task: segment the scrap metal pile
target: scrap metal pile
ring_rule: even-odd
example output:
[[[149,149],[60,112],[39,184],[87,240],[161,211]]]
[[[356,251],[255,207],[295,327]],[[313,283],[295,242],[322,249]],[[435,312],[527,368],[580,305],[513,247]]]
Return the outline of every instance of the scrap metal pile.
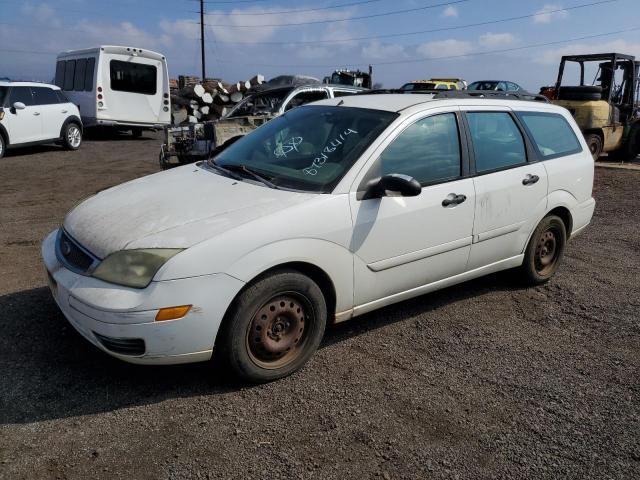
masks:
[[[236,104],[242,100],[249,91],[263,84],[265,80],[263,76],[259,74],[248,80],[229,84],[217,79],[207,79],[201,83],[197,77],[179,77],[178,89],[172,89],[171,95],[172,117],[172,124],[176,125],[216,120],[222,117]]]

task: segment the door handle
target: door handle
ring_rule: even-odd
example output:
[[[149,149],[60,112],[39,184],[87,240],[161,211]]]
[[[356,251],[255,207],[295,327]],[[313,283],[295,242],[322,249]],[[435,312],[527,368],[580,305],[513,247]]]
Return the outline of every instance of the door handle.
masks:
[[[40,114],[40,112],[34,112],[33,115],[35,116],[39,116]]]
[[[523,178],[522,184],[526,186],[531,185],[532,185],[538,182],[540,178],[536,175],[527,174],[527,175],[524,180]]]
[[[66,113],[69,111],[67,110],[62,110],[61,114],[62,113]]]
[[[467,198],[465,195],[461,194],[450,193],[442,202],[442,206],[444,207],[448,207],[453,205],[457,205],[463,203]]]

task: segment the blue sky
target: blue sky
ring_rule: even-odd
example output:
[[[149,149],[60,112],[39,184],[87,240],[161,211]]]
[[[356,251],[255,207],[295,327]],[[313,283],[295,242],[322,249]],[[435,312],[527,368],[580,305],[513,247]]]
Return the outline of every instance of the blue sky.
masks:
[[[207,75],[231,81],[249,78],[259,72],[269,77],[287,73],[307,74],[321,78],[336,68],[374,66],[374,80],[388,87],[396,87],[409,80],[443,76],[461,77],[469,81],[495,78],[512,80],[533,91],[554,81],[560,55],[570,53],[591,53],[615,50],[640,56],[640,30],[494,54],[488,52],[521,48],[530,45],[574,39],[596,34],[639,28],[637,21],[640,8],[639,0],[620,0],[574,9],[599,0],[458,0],[369,0],[273,0],[235,1],[209,0],[206,5]],[[105,44],[136,46],[161,52],[167,55],[171,77],[181,74],[200,74],[198,2],[193,0],[60,0],[40,1],[0,0],[0,77],[49,80],[53,77],[56,52]],[[535,17],[465,28],[469,25],[538,13]],[[411,35],[374,37],[435,29],[441,31]],[[360,19],[356,18],[418,8],[411,12]],[[306,22],[323,22],[296,26],[263,26]],[[349,6],[327,9],[323,7],[345,4]]]

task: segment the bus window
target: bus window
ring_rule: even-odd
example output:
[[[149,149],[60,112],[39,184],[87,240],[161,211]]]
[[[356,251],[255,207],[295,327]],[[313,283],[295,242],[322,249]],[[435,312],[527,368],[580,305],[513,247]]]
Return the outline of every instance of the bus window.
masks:
[[[111,89],[115,91],[121,91],[151,95],[155,95],[157,90],[157,70],[155,66],[116,60],[111,60],[110,65],[110,69]]]

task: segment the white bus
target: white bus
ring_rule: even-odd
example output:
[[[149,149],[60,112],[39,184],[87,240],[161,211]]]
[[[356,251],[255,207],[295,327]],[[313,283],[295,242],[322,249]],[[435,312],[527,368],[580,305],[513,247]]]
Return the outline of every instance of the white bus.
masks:
[[[171,119],[168,70],[165,57],[158,53],[133,47],[111,46],[102,46],[94,48],[63,52],[57,58],[55,84],[61,88],[70,100],[78,106],[85,126],[112,126],[124,129],[130,129],[134,135],[138,135],[146,128],[162,128],[170,123]]]

